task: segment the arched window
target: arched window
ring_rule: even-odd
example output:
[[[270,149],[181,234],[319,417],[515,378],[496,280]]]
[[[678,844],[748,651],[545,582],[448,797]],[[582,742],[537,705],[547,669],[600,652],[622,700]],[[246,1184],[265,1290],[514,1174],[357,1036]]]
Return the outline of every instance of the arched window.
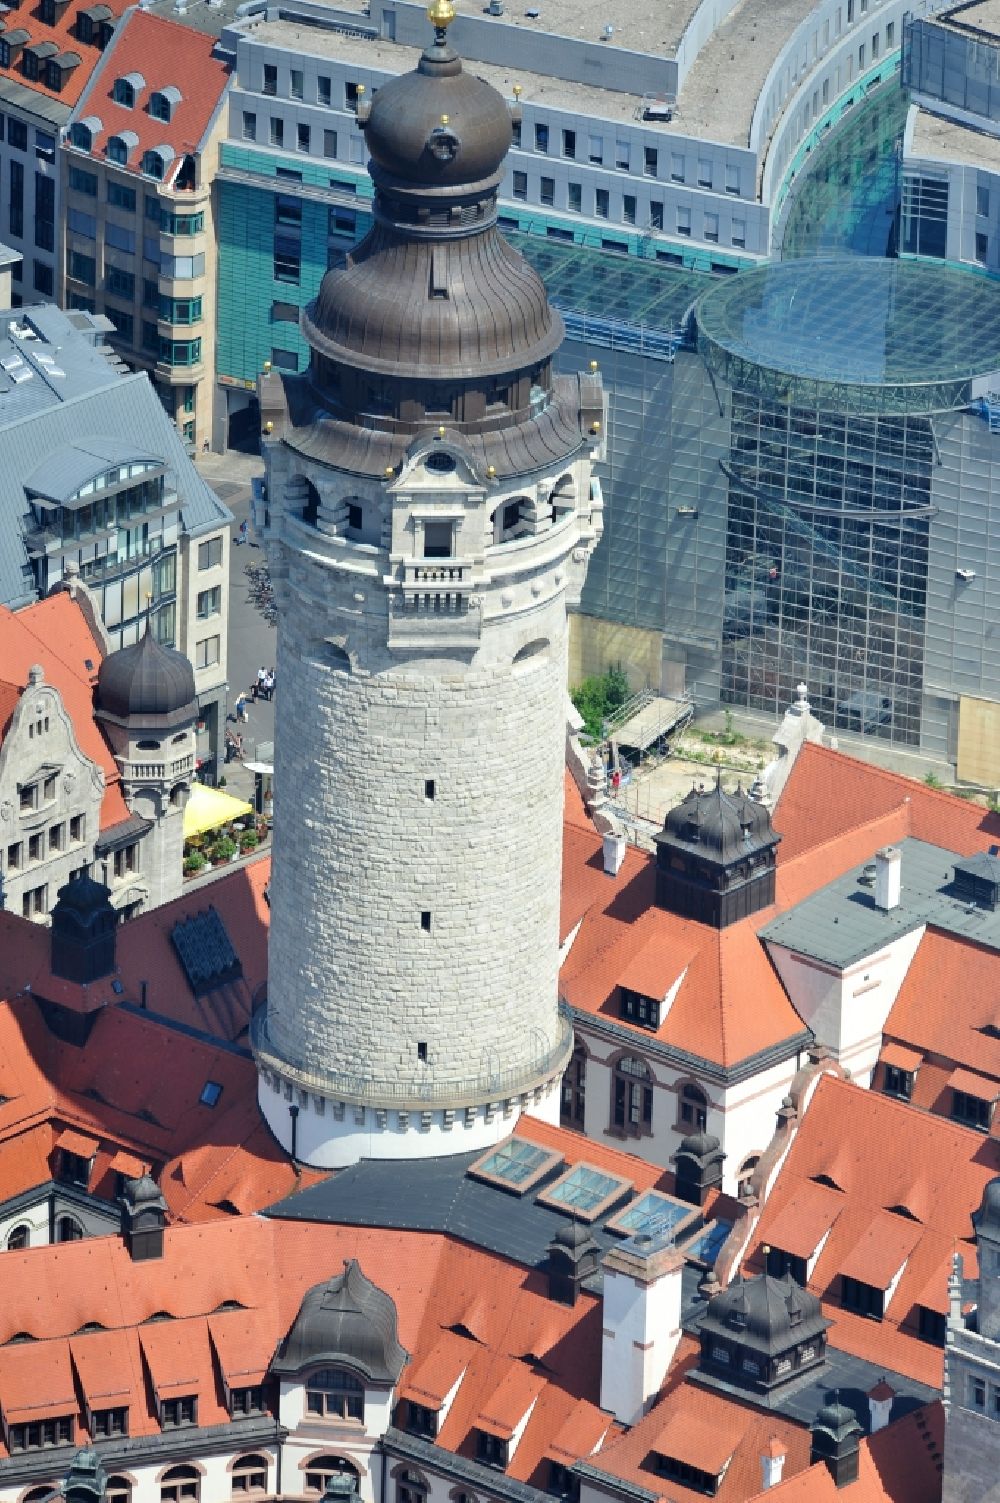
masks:
[[[584,1127],[587,1057],[583,1044],[577,1043],[570,1062],[563,1077],[561,1093],[560,1118],[562,1125],[582,1131]]]
[[[7,1238],[7,1250],[21,1250],[30,1247],[30,1229],[27,1224],[21,1223],[13,1228]]]
[[[547,661],[549,653],[549,641],[545,638],[537,638],[522,646],[515,654],[511,663],[514,668],[525,666],[541,666]]]
[[[24,1494],[21,1503],[44,1503],[44,1500],[52,1497],[57,1490],[55,1484],[50,1485],[36,1486]]]
[[[132,1484],[129,1478],[121,1475],[113,1475],[107,1479],[105,1498],[105,1503],[131,1503],[132,1489]]]
[[[323,1368],[315,1371],[308,1376],[306,1382],[306,1407],[309,1414],[346,1419],[364,1420],[364,1387],[358,1378],[347,1370],[339,1368]]]
[[[106,148],[106,155],[110,161],[122,165],[127,164],[128,154],[128,144],[119,135],[111,135],[108,140]]]
[[[396,1473],[396,1503],[426,1503],[429,1489],[426,1479],[418,1472],[411,1468],[403,1468]]]
[[[317,526],[321,498],[315,485],[310,480],[305,480],[302,513],[303,520],[313,526]]]
[[[652,1134],[653,1088],[649,1067],[638,1057],[627,1055],[618,1059],[614,1066],[612,1076],[612,1128],[623,1134],[637,1137]]]
[[[236,1497],[251,1493],[267,1491],[268,1460],[264,1455],[250,1454],[238,1458],[232,1465],[232,1495]]]
[[[679,1124],[682,1128],[696,1132],[705,1131],[707,1120],[707,1097],[704,1091],[696,1085],[686,1083],[681,1090],[679,1109]]]
[[[310,1493],[324,1493],[330,1476],[350,1473],[359,1483],[360,1475],[357,1468],[350,1462],[344,1458],[333,1455],[320,1455],[307,1462],[305,1470],[305,1490]]]
[[[152,149],[144,152],[141,163],[141,170],[143,174],[157,180],[163,180],[165,169],[164,159],[158,150]]]
[[[58,1219],[56,1230],[56,1241],[61,1243],[82,1240],[84,1235],[82,1226],[73,1216],[65,1215]]]
[[[89,152],[92,148],[93,140],[93,133],[89,125],[83,122],[75,122],[72,126],[70,132],[72,144],[79,149]]]
[[[197,1503],[200,1498],[200,1488],[201,1476],[195,1467],[187,1465],[178,1465],[168,1469],[163,1475],[160,1482],[160,1503]]]

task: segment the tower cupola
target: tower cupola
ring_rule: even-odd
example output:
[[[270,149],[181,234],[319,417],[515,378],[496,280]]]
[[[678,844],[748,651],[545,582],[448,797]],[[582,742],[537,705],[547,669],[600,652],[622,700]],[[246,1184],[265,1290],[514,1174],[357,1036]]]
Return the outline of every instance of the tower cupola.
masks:
[[[193,668],[189,660],[181,653],[157,642],[148,625],[138,643],[111,653],[103,659],[99,669],[96,702],[100,718],[123,724],[134,722],[165,727],[191,721],[196,716],[197,700]]]
[[[766,1274],[748,1279],[740,1277],[710,1301],[699,1323],[701,1353],[698,1374],[703,1381],[738,1385],[752,1393],[767,1394],[821,1366],[825,1360],[826,1332],[832,1322],[823,1315],[819,1298],[797,1284],[788,1274],[779,1279]]]
[[[108,887],[83,872],[61,888],[51,915],[51,968],[54,975],[79,984],[88,984],[110,974],[115,969],[117,917]]]
[[[656,838],[656,903],[664,909],[722,928],[774,902],[776,849],[781,837],[772,828],[769,810],[739,786],[732,795],[723,791],[720,771],[713,789],[693,788],[683,801],[668,812],[661,832]]]

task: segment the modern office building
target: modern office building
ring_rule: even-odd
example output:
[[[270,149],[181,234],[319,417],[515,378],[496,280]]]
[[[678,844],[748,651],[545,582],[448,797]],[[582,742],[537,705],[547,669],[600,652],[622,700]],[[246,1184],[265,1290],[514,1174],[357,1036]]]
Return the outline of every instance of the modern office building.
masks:
[[[791,182],[829,128],[898,68],[903,0],[792,0],[778,11],[762,0],[726,5],[689,0],[608,15],[590,3],[575,7],[555,0],[543,12],[507,13],[500,0],[485,10],[456,18],[455,43],[520,114],[500,193],[502,228],[605,252],[610,282],[625,256],[690,271],[733,272],[769,256]],[[220,251],[217,444],[225,438],[225,418],[246,406],[264,360],[284,369],[303,369],[309,354],[298,328],[299,311],[315,295],[326,268],[368,227],[371,203],[357,108],[391,77],[413,66],[424,17],[421,5],[392,0],[361,10],[294,0],[273,20],[256,13],[223,30],[222,43],[236,59],[219,174]]]
[[[127,4],[125,0],[23,0],[4,7],[0,54],[0,234],[23,259],[13,270],[12,300],[15,305],[57,295],[60,228],[64,213],[56,155],[59,139]]]
[[[127,372],[104,340],[111,327],[106,319],[80,311],[65,313],[48,304],[0,314],[0,603],[18,610],[76,574],[94,593],[112,650],[137,643],[146,617],[158,642],[179,648],[194,665],[200,724],[198,758],[205,763],[215,759],[224,718],[230,514],[196,471],[145,374]]]
[[[904,143],[902,253],[985,266],[992,272],[1000,271],[1000,16],[989,0],[973,0],[950,9],[936,18],[912,19],[905,25],[902,80],[912,99]]]
[[[990,782],[987,743],[1000,737],[1000,646],[996,539],[1000,532],[1000,451],[985,396],[996,387],[1000,368],[1000,284],[972,273],[903,261],[837,258],[795,261],[758,269],[713,287],[701,297],[688,324],[687,343],[662,370],[659,398],[668,439],[659,486],[633,500],[629,488],[604,481],[614,500],[584,598],[584,610],[649,631],[662,649],[661,682],[690,690],[698,704],[724,703],[775,713],[804,680],[817,715],[832,729],[876,737],[965,765],[966,775]]]
[[[215,40],[178,23],[130,10],[77,104],[59,157],[66,214],[64,278],[60,280],[67,306],[105,313],[114,325],[113,346],[132,368],[148,371],[161,401],[189,448],[209,438],[215,343],[216,240],[212,191],[229,67],[215,52]]]

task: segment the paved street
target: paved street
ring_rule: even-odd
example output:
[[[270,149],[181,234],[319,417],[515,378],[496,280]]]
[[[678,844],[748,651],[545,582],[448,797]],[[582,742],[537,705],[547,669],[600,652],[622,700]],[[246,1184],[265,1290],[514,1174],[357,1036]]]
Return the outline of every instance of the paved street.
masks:
[[[247,562],[264,563],[264,551],[254,544],[252,529],[250,545],[233,547],[231,556],[228,657],[228,712],[232,716],[239,691],[247,692],[260,667],[275,667],[276,629],[266,624],[250,600],[245,569]],[[224,455],[202,454],[195,459],[200,472],[234,514],[234,538],[243,519],[250,515],[251,478],[264,472],[261,458],[233,452]],[[237,728],[231,721],[230,728],[242,731],[246,760],[253,761],[259,744],[273,741],[275,702],[251,702],[248,695],[249,723]],[[235,761],[222,768],[227,780],[227,789],[236,796],[250,798],[253,792],[254,777]]]

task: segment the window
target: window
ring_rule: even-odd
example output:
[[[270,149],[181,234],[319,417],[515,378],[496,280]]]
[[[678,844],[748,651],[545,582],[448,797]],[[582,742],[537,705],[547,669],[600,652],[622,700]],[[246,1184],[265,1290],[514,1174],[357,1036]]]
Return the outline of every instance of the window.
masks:
[[[616,141],[615,156],[615,164],[617,169],[625,171],[630,171],[631,155],[630,142],[620,139]]]
[[[649,1135],[652,1131],[653,1088],[649,1069],[641,1059],[631,1056],[624,1056],[615,1063],[612,1075],[612,1113],[611,1126],[621,1134],[636,1136]]]
[[[193,366],[199,364],[201,360],[201,339],[197,338],[184,341],[173,341],[163,338],[160,345],[160,361],[171,366]]]
[[[320,1416],[364,1421],[364,1386],[354,1374],[339,1368],[322,1368],[310,1374],[306,1381],[306,1413]]]
[[[535,150],[544,154],[548,154],[549,144],[549,128],[547,124],[541,123],[536,123],[534,127],[534,132]]]
[[[132,1485],[128,1478],[120,1475],[112,1475],[107,1479],[105,1497],[105,1503],[131,1503],[132,1491]]]
[[[331,80],[329,76],[319,76],[317,79],[317,101],[320,105],[329,107],[331,104]]]
[[[570,1062],[564,1075],[561,1088],[560,1119],[562,1125],[582,1130],[584,1125],[585,1111],[586,1077],[587,1056],[584,1047],[578,1044],[575,1048]]]
[[[688,1084],[682,1088],[680,1101],[679,1120],[682,1125],[700,1132],[705,1130],[707,1119],[707,1097],[700,1087]]]
[[[873,1319],[882,1320],[884,1312],[884,1291],[861,1281],[841,1275],[841,1303],[843,1307]]]
[[[637,1023],[641,1026],[655,1030],[659,1027],[660,1015],[660,1005],[655,999],[629,989],[621,987],[621,1016],[629,1021]]]
[[[527,196],[527,173],[522,171],[515,171],[513,174],[513,198],[520,200],[526,200]]]
[[[883,1068],[883,1091],[888,1094],[895,1095],[907,1100],[911,1097],[914,1076],[912,1072],[908,1071],[886,1064]]]
[[[69,184],[70,188],[89,197],[96,197],[97,191],[97,175],[76,167],[70,167],[69,172]]]
[[[430,933],[432,925],[432,915],[430,910],[425,910],[421,912],[421,928],[423,932]]]
[[[800,1256],[790,1254],[778,1247],[769,1247],[766,1258],[766,1270],[772,1277],[781,1278],[787,1273],[802,1287],[806,1287],[808,1274],[806,1259]]]
[[[562,134],[562,153],[564,157],[572,160],[576,158],[576,130],[563,129]]]
[[[243,139],[251,141],[256,141],[257,135],[257,117],[255,112],[247,111],[243,111],[242,116],[242,135]]]
[[[122,77],[115,80],[113,87],[113,98],[115,102],[130,109],[135,107],[135,88],[131,79]]]
[[[699,159],[697,171],[697,181],[699,186],[704,187],[711,188],[713,179],[712,170],[712,162],[708,159]]]
[[[952,1118],[965,1125],[985,1132],[989,1130],[992,1113],[990,1103],[979,1097],[962,1091],[952,1090]]]
[[[582,184],[571,182],[567,186],[567,206],[570,211],[579,213],[582,212]]]
[[[109,205],[121,208],[133,213],[136,208],[136,193],[134,189],[121,184],[114,180],[109,180],[107,187],[107,201]]]
[[[27,125],[23,122],[11,118],[8,123],[7,139],[10,146],[16,150],[27,151],[28,139]]]
[[[73,1242],[83,1239],[83,1230],[80,1224],[74,1217],[66,1215],[59,1218],[56,1227],[56,1241],[60,1243]]]
[[[303,71],[294,68],[290,70],[290,97],[294,99],[303,99]]]
[[[886,46],[887,50],[892,50],[894,43],[894,22],[890,21],[886,23],[885,34]]]
[[[733,218],[731,222],[731,238],[733,246],[739,248],[744,248],[746,244],[746,221],[739,218]]]
[[[986,1387],[985,1382],[982,1378],[971,1376],[968,1382],[968,1407],[979,1410],[985,1411],[986,1401]]]
[[[22,917],[29,918],[42,916],[47,913],[47,885],[43,884],[24,893],[22,897]]]
[[[23,847],[21,842],[17,842],[9,845],[7,849],[7,858],[6,856],[8,870],[18,870],[22,867],[23,851]]]
[[[50,852],[57,852],[64,849],[65,835],[65,825],[61,823],[51,827],[49,830],[49,848]]]
[[[197,1404],[196,1397],[191,1396],[162,1400],[160,1421],[162,1428],[171,1428],[192,1425],[196,1424]]]
[[[482,1464],[504,1470],[508,1463],[508,1441],[481,1429],[476,1431],[476,1457]]]
[[[715,213],[710,213],[706,212],[704,216],[704,239],[709,242],[717,243],[719,239],[719,215]]]
[[[20,1250],[27,1249],[30,1245],[30,1229],[28,1225],[22,1223],[14,1227],[8,1235],[7,1244],[7,1250]]]
[[[682,206],[678,206],[676,212],[676,232],[678,236],[686,237],[690,237],[691,233],[691,213],[690,208]]]
[[[554,194],[555,184],[554,179],[550,177],[542,176],[540,180],[540,201],[543,206],[552,206],[554,203]]]
[[[262,1413],[265,1408],[263,1385],[253,1385],[246,1387],[232,1389],[230,1395],[230,1410],[232,1417]]]
[[[945,1346],[946,1318],[944,1314],[921,1305],[918,1309],[918,1331],[922,1340],[941,1347]]]
[[[327,158],[335,158],[337,155],[337,131],[326,128],[323,132],[323,155]]]
[[[296,237],[276,234],[274,239],[273,276],[276,281],[298,284],[300,279],[301,261],[301,249],[300,242]]]
[[[739,195],[740,189],[739,168],[737,164],[727,163],[725,170],[725,189],[726,193],[734,195]]]
[[[218,635],[203,639],[196,643],[195,666],[199,671],[216,665],[220,662],[221,644],[221,637]]]
[[[90,1159],[64,1149],[60,1149],[59,1155],[58,1177],[62,1183],[75,1185],[86,1189],[89,1180],[91,1164]]]
[[[634,195],[627,194],[623,196],[623,219],[626,224],[634,225],[636,222],[636,199]]]
[[[296,140],[297,150],[308,153],[311,148],[311,130],[309,124],[298,123],[296,129]]]
[[[198,553],[198,569],[202,570],[220,566],[222,562],[222,540],[219,536],[199,544]]]
[[[283,148],[284,140],[284,123],[281,117],[270,116],[269,125],[269,140],[271,145],[279,148]]]
[[[81,815],[75,815],[70,820],[70,843],[80,843],[84,840],[85,832],[85,816]]]
[[[566,1500],[570,1503],[576,1503],[580,1495],[580,1480],[570,1468],[561,1463],[550,1460],[546,1490],[550,1495]]]
[[[54,278],[53,268],[45,262],[33,260],[33,286],[34,290],[45,296],[53,296]]]
[[[512,147],[517,148],[521,147],[522,122],[519,120],[511,120],[512,136]]]
[[[11,233],[19,239],[24,233],[24,167],[22,163],[12,160],[10,166],[10,198],[8,220]],[[66,220],[72,229],[72,219],[80,212],[70,209]],[[19,279],[18,267],[14,267],[12,273],[15,279]],[[94,225],[96,234],[96,221],[91,220]],[[14,122],[10,122],[12,130]]]
[[[346,1459],[331,1455],[322,1455],[311,1460],[307,1465],[305,1473],[305,1491],[324,1493],[328,1479],[332,1476],[349,1473],[358,1478],[357,1469]]]
[[[202,317],[202,300],[201,296],[185,298],[172,298],[165,295],[158,297],[159,316],[165,320],[177,325],[189,325],[200,321]]]
[[[133,274],[122,270],[116,267],[109,267],[107,274],[107,290],[109,294],[131,301],[134,297],[135,289],[135,278]]]
[[[67,211],[67,226],[70,231],[92,240],[96,239],[96,217],[71,207]]]
[[[233,1496],[256,1492],[267,1492],[268,1459],[262,1455],[252,1454],[238,1458],[232,1465],[232,1490]]]
[[[129,255],[134,254],[136,247],[136,237],[134,231],[109,221],[105,227],[105,241],[108,246],[122,251]]]
[[[450,522],[425,522],[424,527],[424,538],[423,557],[428,558],[448,558],[452,556],[453,540],[453,526]]]
[[[218,1104],[224,1087],[220,1083],[207,1079],[199,1096],[199,1104],[212,1109]]]
[[[683,155],[678,153],[671,153],[671,181],[679,183],[685,183],[685,163]]]
[[[66,1416],[38,1422],[9,1426],[9,1447],[11,1452],[15,1452],[39,1449],[72,1443],[74,1426],[72,1417]]]
[[[361,86],[354,82],[347,82],[345,85],[345,107],[351,112],[356,114],[358,108]]]
[[[408,1429],[414,1433],[432,1438],[437,1436],[438,1416],[437,1411],[426,1406],[411,1401],[407,1402],[406,1420]]]
[[[192,236],[203,231],[204,227],[204,212],[188,213],[175,212],[163,207],[161,212],[160,227],[163,233],[178,236]]]
[[[91,1418],[91,1433],[94,1438],[100,1437],[123,1436],[128,1435],[128,1407],[118,1407],[93,1411]]]
[[[976,212],[979,217],[988,217],[990,210],[990,199],[989,188],[985,186],[977,186],[976,193]]]
[[[666,1455],[656,1454],[656,1469],[661,1475],[669,1477],[682,1483],[692,1490],[713,1497],[718,1489],[719,1479],[717,1475],[697,1468],[688,1463]]]
[[[975,260],[983,265],[987,262],[989,254],[989,239],[988,235],[982,232],[976,232],[975,237]]]
[[[277,93],[277,66],[273,64],[264,64],[263,71],[263,81],[262,92],[266,95],[274,97]]]
[[[198,1503],[200,1496],[200,1474],[193,1466],[179,1465],[169,1468],[163,1475],[160,1482],[160,1503]]]
[[[610,205],[609,190],[599,188],[595,190],[595,216],[601,218],[605,219],[609,218],[610,212]]]
[[[206,619],[219,613],[221,606],[221,586],[217,585],[203,591],[199,592],[197,596],[197,615],[199,619]]]

